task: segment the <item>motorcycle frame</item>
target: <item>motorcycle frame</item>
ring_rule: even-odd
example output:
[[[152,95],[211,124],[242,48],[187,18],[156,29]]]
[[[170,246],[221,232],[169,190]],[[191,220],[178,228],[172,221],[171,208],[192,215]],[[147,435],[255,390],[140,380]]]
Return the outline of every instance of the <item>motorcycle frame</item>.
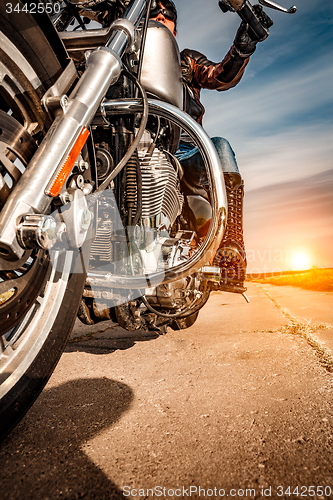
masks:
[[[17,224],[24,214],[46,214],[54,198],[47,194],[48,188],[57,175],[83,128],[88,128],[103,100],[109,87],[116,83],[122,71],[122,63],[121,59],[128,47],[133,46],[137,27],[147,8],[146,0],[133,0],[122,18],[117,19],[111,26],[105,46],[98,47],[88,55],[86,68],[69,98],[60,100],[63,104],[61,112],[57,116],[24,173],[10,195],[0,215],[0,249],[2,249],[2,258],[14,261],[23,257],[25,251],[19,244],[17,237]],[[170,117],[180,126],[187,130],[198,145],[205,162],[210,183],[212,202],[212,224],[202,248],[198,255],[190,258],[187,262],[170,271],[163,277],[159,274],[150,278],[159,282],[173,281],[189,275],[207,262],[217,249],[225,230],[227,206],[225,189],[219,158],[211,141],[200,126],[185,113],[173,106],[158,102],[149,103],[156,113],[166,117]],[[108,112],[114,113],[133,112],[141,107],[139,101],[125,104],[108,103]],[[121,277],[117,280],[117,285],[127,282],[123,288],[138,288],[142,286],[142,277]],[[148,279],[144,278],[145,284],[146,287]]]

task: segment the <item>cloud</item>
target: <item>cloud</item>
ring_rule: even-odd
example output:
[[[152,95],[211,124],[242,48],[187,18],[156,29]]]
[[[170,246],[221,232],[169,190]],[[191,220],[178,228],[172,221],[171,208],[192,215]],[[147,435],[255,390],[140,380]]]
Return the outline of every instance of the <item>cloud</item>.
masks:
[[[175,2],[178,10],[178,41],[181,48],[189,47],[201,51],[211,60],[218,61],[222,59],[232,42],[241,20],[236,13],[222,13],[219,8],[217,0],[211,2],[199,0],[179,0]],[[327,14],[328,6],[324,3],[317,0],[298,0],[297,4],[298,10],[296,14],[290,15],[278,12],[268,8],[264,9],[274,22],[270,30],[270,37],[260,45],[264,53],[269,54],[271,63],[285,54],[289,54],[302,47],[307,54],[315,49],[316,45],[322,41],[322,36],[318,38],[318,34],[321,35],[326,29],[328,38],[333,21]],[[280,2],[286,6],[286,2]]]
[[[249,81],[225,93],[205,92],[203,101],[207,110],[204,125],[210,136],[222,135],[230,141],[235,151],[239,165],[251,189],[257,186],[271,184],[285,180],[293,180],[317,172],[326,170],[331,167],[333,154],[332,131],[333,98],[331,88],[333,76],[333,66],[327,64],[328,55],[325,53],[315,61],[308,61],[301,67],[284,75],[277,76],[275,80],[270,76],[268,81],[248,85]],[[333,60],[333,52],[329,55]]]
[[[283,131],[269,137],[249,138],[238,147],[234,145],[237,152],[238,163],[245,179],[249,189],[289,181],[302,181],[302,177],[328,170],[332,164],[332,132],[325,124],[317,125],[306,124],[290,131]]]
[[[333,52],[324,54],[315,61],[311,61],[285,75],[267,77],[263,80],[258,79],[258,83],[248,82],[241,82],[239,86],[225,93],[220,93],[204,91],[203,96],[207,108],[211,106],[214,110],[213,114],[208,112],[204,123],[207,129],[213,129],[220,125],[221,121],[228,123],[231,130],[239,129],[239,125],[243,128],[250,126],[252,130],[263,129],[268,131],[281,125],[287,125],[298,117],[333,103],[331,82],[333,78],[333,66],[326,63],[329,58],[333,59]]]
[[[186,48],[196,49],[206,54],[209,59],[218,61],[223,58],[233,41],[237,27],[240,21],[237,15],[224,15],[217,5],[218,2],[203,2],[200,0],[180,0],[177,2],[178,16],[178,32],[177,39],[181,49]]]
[[[297,247],[310,247],[317,265],[333,265],[332,258],[333,237],[332,174],[328,171],[332,169],[333,147],[332,133],[333,101],[332,87],[333,73],[333,47],[331,6],[319,0],[294,0],[298,8],[297,14],[288,15],[265,8],[274,22],[267,40],[259,44],[239,85],[227,92],[202,91],[202,98],[206,111],[204,126],[210,136],[224,136],[229,140],[236,153],[237,160],[246,183],[246,202],[245,225],[248,248],[260,250],[262,255],[270,249],[291,250]],[[223,59],[233,40],[240,22],[238,15],[231,13],[222,14],[217,5],[217,0],[210,2],[199,0],[176,0],[179,13],[179,32],[178,41],[180,48],[188,47],[201,51],[210,59],[217,62]],[[281,4],[289,8],[293,2],[279,0]],[[284,254],[283,265],[287,270],[290,266]],[[257,258],[258,264],[263,265],[263,259]]]

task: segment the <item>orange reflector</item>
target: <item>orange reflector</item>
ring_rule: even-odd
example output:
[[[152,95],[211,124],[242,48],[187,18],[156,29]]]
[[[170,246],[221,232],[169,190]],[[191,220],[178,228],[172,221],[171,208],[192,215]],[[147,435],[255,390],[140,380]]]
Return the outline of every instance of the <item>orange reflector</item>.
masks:
[[[58,196],[67,178],[73,167],[75,162],[83,147],[90,133],[88,129],[84,127],[80,133],[79,136],[75,142],[64,163],[57,175],[48,192],[49,195],[53,197]]]

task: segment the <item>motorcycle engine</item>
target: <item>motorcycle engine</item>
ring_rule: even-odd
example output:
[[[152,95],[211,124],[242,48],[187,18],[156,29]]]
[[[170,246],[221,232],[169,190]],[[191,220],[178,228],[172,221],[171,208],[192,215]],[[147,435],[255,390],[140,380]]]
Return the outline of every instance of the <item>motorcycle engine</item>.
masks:
[[[154,146],[150,133],[146,132],[141,140],[138,150],[138,158],[142,181],[140,218],[136,225],[125,228],[112,189],[107,190],[100,196],[98,222],[95,240],[92,245],[90,259],[95,269],[107,266],[108,270],[115,274],[144,274],[148,276],[152,273],[168,269],[187,259],[193,246],[194,231],[182,230],[174,223],[183,210],[184,198],[180,190],[180,181],[177,169],[177,162],[172,161],[170,153]],[[175,310],[184,306],[190,301],[190,291],[193,287],[192,278],[184,278],[172,284],[162,284],[146,290],[145,294],[148,301],[156,308]],[[112,295],[115,299],[124,303],[129,297],[116,298],[115,289],[107,294],[98,294],[103,297]],[[121,293],[118,289],[117,294]]]
[[[177,217],[181,214],[184,202],[184,198],[179,189],[179,177],[167,153],[156,148],[149,154],[149,144],[143,142],[139,154],[142,177],[142,206],[141,233],[142,241],[138,241],[142,260],[144,273],[148,273],[169,268],[176,265],[188,257],[193,239],[194,233],[190,231],[177,231],[174,235],[171,230]],[[186,278],[173,283],[161,284],[154,288],[146,289],[146,297],[149,303],[156,309],[166,309],[174,311],[190,302],[193,285],[193,278]]]
[[[176,219],[181,213],[184,200],[179,188],[179,180],[177,173],[166,152],[157,148],[152,149],[152,141],[149,133],[146,133],[141,142],[138,153],[142,178],[142,204],[140,225],[136,229],[134,239],[140,250],[142,261],[142,269],[144,273],[154,272],[175,265],[167,256],[166,248],[168,244],[171,229]]]

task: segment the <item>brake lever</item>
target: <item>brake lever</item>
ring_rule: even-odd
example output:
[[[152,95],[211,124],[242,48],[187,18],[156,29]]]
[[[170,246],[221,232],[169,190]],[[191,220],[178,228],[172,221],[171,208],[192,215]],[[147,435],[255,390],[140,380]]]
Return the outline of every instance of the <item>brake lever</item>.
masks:
[[[270,0],[258,0],[260,4],[282,12],[289,13],[294,13],[297,11],[297,7],[295,6],[293,6],[288,9],[285,8],[274,2]]]

